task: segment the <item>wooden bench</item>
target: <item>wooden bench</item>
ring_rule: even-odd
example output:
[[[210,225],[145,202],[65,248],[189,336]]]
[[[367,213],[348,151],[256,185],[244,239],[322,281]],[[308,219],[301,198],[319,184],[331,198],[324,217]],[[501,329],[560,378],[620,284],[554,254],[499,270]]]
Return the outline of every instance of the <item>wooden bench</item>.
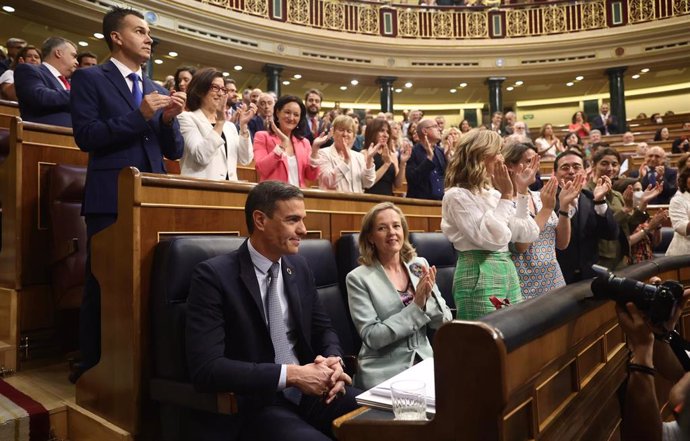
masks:
[[[36,331],[43,335],[43,330],[51,328],[54,324],[53,298],[50,286],[49,237],[47,210],[48,171],[55,163],[86,166],[88,156],[79,150],[74,143],[71,129],[40,124],[22,122],[19,117],[0,114],[0,128],[8,128],[10,135],[7,155],[0,164],[0,202],[3,210],[2,225],[2,245],[0,255],[0,316],[7,316],[7,321],[2,321],[2,327],[9,323],[10,331],[0,332],[0,346],[13,348],[5,352],[4,366],[17,368],[17,345],[20,335]],[[34,343],[29,339],[29,350]]]
[[[77,383],[77,403],[132,433],[140,433],[142,406],[147,404],[146,386],[149,370],[149,299],[150,275],[155,245],[168,237],[184,235],[247,235],[244,213],[245,197],[254,184],[211,181],[168,175],[143,174],[134,169],[124,169],[120,174],[118,208],[118,218],[115,224],[93,237],[92,245],[92,268],[101,285],[102,311],[108,311],[102,317],[102,356],[99,364],[84,374]],[[392,200],[405,212],[411,231],[436,231],[440,230],[441,202],[357,194],[346,194],[305,189],[307,216],[305,220],[309,238],[325,238],[333,242],[342,235],[359,231],[362,217],[372,205],[385,200]]]
[[[0,115],[16,116],[20,116],[18,104],[16,101],[0,100]]]
[[[439,440],[606,440],[619,439],[620,410],[617,392],[626,377],[627,352],[623,333],[618,325],[612,301],[586,299],[590,294],[589,282],[585,281],[555,290],[549,294],[493,313],[478,321],[454,321],[440,328],[434,340],[436,400],[436,416],[428,422],[394,421],[368,410],[350,414],[336,421],[336,436],[341,441],[394,439],[398,441]],[[690,281],[690,256],[664,258],[630,267],[620,273],[642,281],[660,273],[663,278]],[[686,339],[690,338],[690,315],[686,309],[680,323],[680,332]],[[669,385],[658,379],[663,402]]]

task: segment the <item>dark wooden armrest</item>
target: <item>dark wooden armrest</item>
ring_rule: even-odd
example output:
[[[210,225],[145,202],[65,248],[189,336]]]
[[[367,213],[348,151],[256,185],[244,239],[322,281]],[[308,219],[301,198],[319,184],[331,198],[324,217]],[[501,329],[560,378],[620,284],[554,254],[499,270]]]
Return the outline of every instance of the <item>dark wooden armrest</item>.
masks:
[[[79,241],[77,237],[67,240],[60,242],[60,249],[55,250],[53,254],[52,263],[54,264],[59,262],[69,257],[75,253],[79,251]]]
[[[231,415],[238,412],[238,408],[236,399],[233,393],[229,392],[223,393],[206,393],[196,391],[190,383],[184,383],[171,380],[153,378],[150,383],[151,399],[163,403],[176,405],[184,408],[188,408],[213,413]]]

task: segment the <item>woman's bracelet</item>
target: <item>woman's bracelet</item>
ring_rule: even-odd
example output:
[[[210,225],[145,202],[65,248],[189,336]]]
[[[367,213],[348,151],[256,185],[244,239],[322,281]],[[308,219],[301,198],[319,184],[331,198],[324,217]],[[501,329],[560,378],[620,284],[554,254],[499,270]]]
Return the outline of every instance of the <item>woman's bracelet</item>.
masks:
[[[635,371],[643,373],[649,375],[653,376],[656,374],[656,370],[653,368],[648,366],[632,363],[628,363],[627,366],[629,372]]]

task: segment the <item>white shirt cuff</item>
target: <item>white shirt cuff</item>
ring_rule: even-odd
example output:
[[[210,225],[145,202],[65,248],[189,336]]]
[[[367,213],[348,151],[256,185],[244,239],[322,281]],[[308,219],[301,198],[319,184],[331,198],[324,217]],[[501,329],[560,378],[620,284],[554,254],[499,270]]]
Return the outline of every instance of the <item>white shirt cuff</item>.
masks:
[[[287,377],[287,365],[282,364],[284,365],[281,365],[281,370],[278,384],[277,389],[277,391],[281,391],[285,389],[287,386],[286,387]]]

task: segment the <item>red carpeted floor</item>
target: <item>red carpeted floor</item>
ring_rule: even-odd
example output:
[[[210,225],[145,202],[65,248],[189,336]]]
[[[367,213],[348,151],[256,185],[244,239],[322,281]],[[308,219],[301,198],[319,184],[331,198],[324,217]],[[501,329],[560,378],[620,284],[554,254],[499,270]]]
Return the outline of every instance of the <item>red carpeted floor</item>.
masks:
[[[50,424],[48,412],[42,405],[4,381],[0,379],[0,440],[5,441],[44,441],[49,439],[50,428]]]

